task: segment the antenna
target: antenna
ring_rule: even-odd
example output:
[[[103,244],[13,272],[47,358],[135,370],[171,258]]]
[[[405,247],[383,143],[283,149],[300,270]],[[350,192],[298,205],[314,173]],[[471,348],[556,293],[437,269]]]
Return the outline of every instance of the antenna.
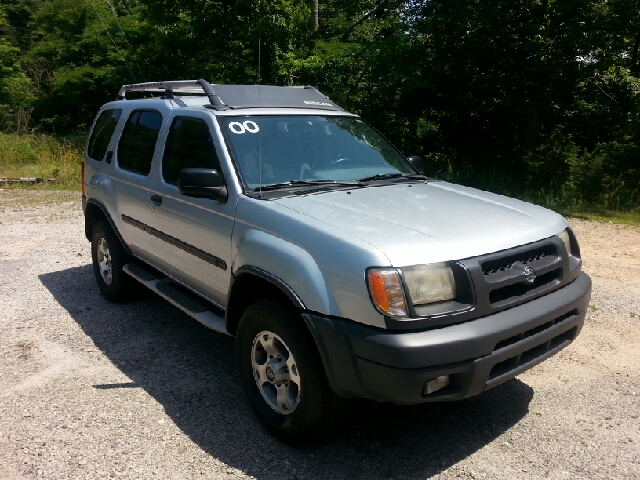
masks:
[[[261,108],[261,39],[259,36],[258,47],[258,88],[259,100],[258,104],[260,110]],[[259,197],[262,198],[262,145],[261,141],[262,137],[262,131],[260,128],[259,135],[259,182],[260,184]]]

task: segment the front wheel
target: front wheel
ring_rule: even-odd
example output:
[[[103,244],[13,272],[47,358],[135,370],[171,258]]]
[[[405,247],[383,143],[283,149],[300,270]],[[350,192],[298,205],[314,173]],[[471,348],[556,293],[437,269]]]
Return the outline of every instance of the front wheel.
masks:
[[[249,402],[261,421],[280,438],[291,443],[307,443],[322,440],[330,431],[335,422],[339,408],[339,402],[329,387],[320,358],[311,337],[301,319],[292,311],[279,303],[271,301],[259,301],[249,306],[243,313],[238,328],[236,339],[236,353],[242,384]]]

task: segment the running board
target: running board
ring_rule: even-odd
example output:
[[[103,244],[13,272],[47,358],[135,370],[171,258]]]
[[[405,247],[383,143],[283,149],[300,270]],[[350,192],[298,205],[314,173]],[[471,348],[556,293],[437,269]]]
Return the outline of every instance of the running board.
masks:
[[[205,301],[183,292],[167,281],[166,279],[160,278],[150,271],[139,265],[131,263],[123,266],[123,271],[130,276],[148,288],[156,293],[175,306],[207,327],[218,332],[229,335],[226,329],[224,318],[218,315],[211,310],[212,306],[206,303]]]

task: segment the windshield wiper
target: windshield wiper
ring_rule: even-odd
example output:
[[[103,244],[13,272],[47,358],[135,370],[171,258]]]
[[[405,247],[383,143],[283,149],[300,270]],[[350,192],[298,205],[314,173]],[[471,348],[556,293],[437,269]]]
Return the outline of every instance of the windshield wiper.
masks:
[[[339,186],[347,185],[348,186],[359,186],[364,185],[358,180],[351,180],[339,181],[324,179],[320,179],[316,180],[294,180],[264,185],[260,187],[255,187],[253,191],[270,190],[300,186],[334,185]]]
[[[377,180],[388,179],[401,177],[404,175],[401,173],[386,173],[382,174],[378,174],[361,178],[357,181],[363,182]]]
[[[430,178],[424,175],[420,174],[412,174],[408,175],[404,175],[402,176],[402,180],[430,180]]]
[[[379,180],[394,179],[394,181],[415,181],[430,180],[426,176],[419,174],[414,174],[406,175],[399,173],[388,173],[384,174],[378,174],[358,179],[358,181],[364,182],[369,181]]]

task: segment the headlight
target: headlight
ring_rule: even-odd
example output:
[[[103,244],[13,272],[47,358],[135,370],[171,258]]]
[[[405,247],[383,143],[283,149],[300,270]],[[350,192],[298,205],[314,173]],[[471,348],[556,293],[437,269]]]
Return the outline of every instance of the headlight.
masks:
[[[561,232],[557,235],[563,242],[569,254],[570,255],[579,259],[581,257],[579,245],[576,236],[570,228],[567,228]]]
[[[450,300],[456,298],[456,285],[453,273],[450,267],[445,263],[435,263],[435,264],[411,266],[402,268],[404,279],[407,286],[410,297],[414,305],[420,305]]]
[[[396,269],[390,268],[384,269],[370,269],[367,273],[367,278],[368,286],[373,302],[379,311],[386,315],[398,317],[407,316],[407,308],[404,291],[400,277]]]
[[[570,255],[572,254],[571,244],[569,234],[567,230],[565,229],[557,235],[563,242],[566,248],[567,253]]]

